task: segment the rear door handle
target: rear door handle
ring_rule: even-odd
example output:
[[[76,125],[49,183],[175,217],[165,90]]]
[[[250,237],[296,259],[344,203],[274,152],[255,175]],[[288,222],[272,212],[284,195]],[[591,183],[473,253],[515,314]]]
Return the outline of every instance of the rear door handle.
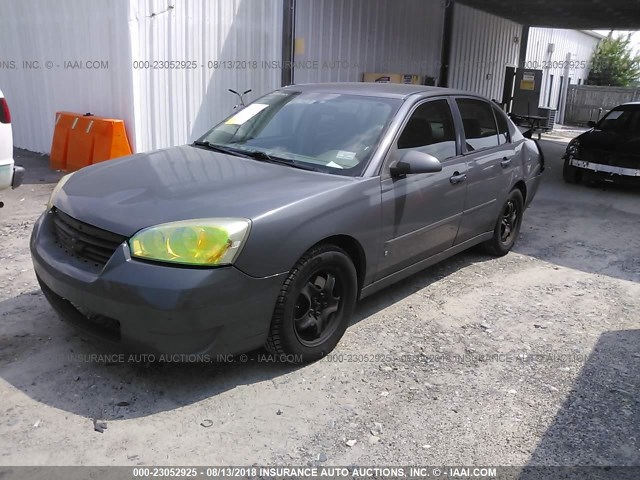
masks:
[[[453,176],[451,177],[450,178],[450,182],[453,184],[457,184],[461,183],[466,180],[466,174],[460,174],[459,172],[455,172]]]
[[[501,160],[501,165],[503,168],[507,168],[511,163],[512,162],[512,158],[510,158],[504,157],[502,161]]]

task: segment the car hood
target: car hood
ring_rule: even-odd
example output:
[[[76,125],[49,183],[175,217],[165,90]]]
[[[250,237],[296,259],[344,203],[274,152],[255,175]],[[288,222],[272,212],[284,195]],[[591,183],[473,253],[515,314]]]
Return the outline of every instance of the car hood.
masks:
[[[614,132],[609,132],[593,129],[583,133],[577,137],[580,141],[581,148],[608,149],[620,143],[622,135]]]
[[[131,156],[95,165],[76,172],[67,182],[55,198],[55,206],[76,219],[118,234],[129,236],[143,228],[169,222],[195,218],[236,217],[253,219],[333,190],[347,187],[355,182],[354,178],[315,172],[228,155],[186,145]]]
[[[580,142],[579,154],[582,159],[598,163],[607,164],[627,168],[637,168],[640,163],[640,135],[610,131],[605,131],[593,129],[580,135],[578,138]]]

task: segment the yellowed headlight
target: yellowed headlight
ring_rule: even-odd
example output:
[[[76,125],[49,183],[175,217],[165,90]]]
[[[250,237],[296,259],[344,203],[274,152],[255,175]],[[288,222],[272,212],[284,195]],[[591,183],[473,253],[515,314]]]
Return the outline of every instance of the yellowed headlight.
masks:
[[[232,264],[239,253],[247,237],[250,226],[249,220],[243,219],[220,218],[218,219],[209,219],[191,220],[159,225],[145,229],[137,233],[129,240],[129,244],[132,256],[145,259],[189,265],[197,265],[210,266]]]
[[[56,197],[60,191],[75,172],[73,172],[63,176],[56,185],[53,190],[50,196],[47,206],[47,210],[50,210],[53,206]]]

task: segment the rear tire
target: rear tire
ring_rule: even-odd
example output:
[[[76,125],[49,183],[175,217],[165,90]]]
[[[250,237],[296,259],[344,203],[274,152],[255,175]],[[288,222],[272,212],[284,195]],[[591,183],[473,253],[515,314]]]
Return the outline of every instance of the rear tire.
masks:
[[[511,191],[501,210],[494,229],[493,237],[482,244],[484,250],[491,255],[498,257],[506,255],[511,249],[517,240],[522,222],[522,218],[524,211],[524,200],[521,191],[517,188]]]
[[[346,330],[355,307],[358,286],[356,270],[351,260],[344,250],[332,245],[320,245],[305,253],[292,269],[283,284],[275,308],[266,347],[273,354],[290,363],[304,363],[320,359],[334,349]]]
[[[571,184],[577,184],[581,182],[582,178],[582,172],[576,167],[569,164],[569,159],[566,159],[564,163],[563,170],[563,179],[566,183]]]

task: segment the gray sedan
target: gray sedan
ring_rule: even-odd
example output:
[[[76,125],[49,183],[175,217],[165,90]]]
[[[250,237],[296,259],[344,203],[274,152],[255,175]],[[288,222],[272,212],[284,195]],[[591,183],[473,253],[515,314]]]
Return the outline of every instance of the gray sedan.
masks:
[[[523,137],[506,115],[492,102],[467,92],[429,87],[359,83],[291,86],[274,91],[230,116],[193,144],[145,153],[89,167],[63,178],[53,192],[49,207],[36,223],[30,243],[34,268],[45,296],[61,317],[83,330],[139,352],[197,358],[219,354],[234,354],[262,347],[287,360],[311,361],[331,352],[345,332],[357,300],[479,243],[490,255],[506,255],[518,237],[524,211],[536,194],[544,164],[536,143]]]

